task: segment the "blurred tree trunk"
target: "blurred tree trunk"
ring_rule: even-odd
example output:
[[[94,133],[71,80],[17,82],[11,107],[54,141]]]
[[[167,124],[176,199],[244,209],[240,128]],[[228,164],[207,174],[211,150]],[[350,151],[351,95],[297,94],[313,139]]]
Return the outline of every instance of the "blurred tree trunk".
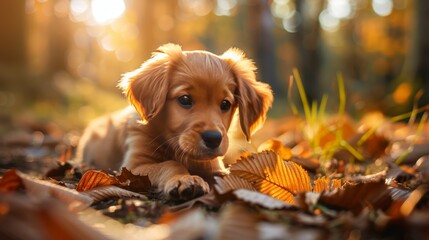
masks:
[[[323,1],[305,0],[307,1],[295,0],[297,12],[300,14],[300,23],[297,30],[295,40],[299,50],[298,55],[299,58],[298,63],[298,67],[308,99],[310,103],[314,100],[318,100],[321,94],[319,93],[321,82],[320,84],[319,72],[320,58],[319,54],[320,32],[320,26],[318,16],[323,6]],[[316,10],[309,11],[305,6],[311,3]]]
[[[65,71],[68,69],[67,62],[67,56],[70,49],[71,41],[73,37],[71,33],[71,26],[70,21],[67,16],[57,16],[53,15],[49,22],[49,45],[48,72],[50,76],[58,72]],[[52,7],[52,12],[54,12],[53,5]]]
[[[422,104],[424,105],[429,103],[429,33],[429,15],[427,14],[429,11],[429,1],[425,0],[416,0],[414,3],[414,10],[413,8],[414,15],[411,38],[410,45],[406,57],[399,81],[410,81],[416,84],[414,87],[426,90],[421,100]]]
[[[154,28],[156,28],[155,23],[156,25],[155,18],[154,5],[156,5],[158,1],[139,1],[135,2],[137,11],[142,14],[137,14],[138,18],[137,23],[138,27],[141,32],[139,35],[140,39],[140,43],[141,53],[142,59],[149,59],[151,52],[155,51],[158,46],[156,44],[156,38],[155,34],[156,32]]]
[[[13,66],[26,66],[26,43],[25,38],[26,34],[25,1],[13,1],[0,1],[0,29],[1,33],[0,42],[0,62],[2,65]]]
[[[261,80],[270,84],[276,95],[282,95],[282,89],[281,85],[278,81],[276,66],[275,41],[274,40],[274,27],[273,18],[271,13],[269,1],[265,0],[252,0],[249,4],[249,22],[251,34],[251,43],[255,52],[255,60],[259,70]]]
[[[416,46],[417,55],[416,68],[415,78],[422,83],[421,87],[425,89],[425,94],[423,100],[425,104],[429,104],[429,41],[429,1],[425,0],[417,0],[416,3],[417,20],[416,35],[417,39]]]

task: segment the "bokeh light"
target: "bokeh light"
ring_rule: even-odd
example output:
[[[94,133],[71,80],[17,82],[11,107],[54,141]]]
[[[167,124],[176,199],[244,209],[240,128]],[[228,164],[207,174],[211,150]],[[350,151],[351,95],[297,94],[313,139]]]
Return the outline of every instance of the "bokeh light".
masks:
[[[237,0],[217,0],[216,3],[216,7],[214,13],[218,16],[231,16],[234,8],[235,8],[237,4]]]
[[[390,15],[393,9],[393,1],[391,0],[372,0],[372,7],[375,13],[380,16],[386,16]]]
[[[91,11],[95,21],[96,22],[100,24],[105,24],[110,22],[118,18],[124,13],[125,9],[125,5],[123,1],[124,0],[92,0],[91,5]]]
[[[353,10],[349,0],[329,0],[327,9],[328,9],[330,15],[336,18],[341,19],[348,18],[352,16],[353,12]]]
[[[328,32],[334,32],[338,30],[340,25],[340,20],[331,15],[329,11],[325,10],[321,12],[319,16],[319,21],[322,28],[324,30]]]

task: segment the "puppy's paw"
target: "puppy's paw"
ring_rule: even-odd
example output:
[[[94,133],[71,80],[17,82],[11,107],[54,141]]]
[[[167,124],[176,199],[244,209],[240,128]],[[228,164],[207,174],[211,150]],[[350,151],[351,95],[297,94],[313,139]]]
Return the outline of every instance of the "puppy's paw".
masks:
[[[201,177],[193,175],[179,175],[169,180],[168,180],[164,187],[164,193],[167,198],[171,200],[178,201],[185,201],[200,196],[209,192],[209,187],[208,183],[204,181]]]

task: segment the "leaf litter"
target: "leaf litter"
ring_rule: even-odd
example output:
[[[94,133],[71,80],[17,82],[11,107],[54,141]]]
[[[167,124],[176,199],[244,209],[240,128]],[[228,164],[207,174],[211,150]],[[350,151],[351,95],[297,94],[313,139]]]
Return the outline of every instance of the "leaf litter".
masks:
[[[38,157],[42,163],[35,169],[29,169],[25,155],[15,156],[19,149],[35,148],[28,142],[16,144],[3,140],[0,149],[2,177],[0,183],[0,235],[15,238],[22,236],[35,239],[56,238],[59,233],[73,239],[118,239],[122,238],[135,239],[197,239],[201,238],[212,239],[319,239],[323,238],[336,239],[425,239],[429,238],[429,127],[425,113],[418,121],[417,113],[426,111],[428,107],[416,108],[411,112],[391,118],[386,117],[379,113],[369,113],[356,123],[345,113],[344,106],[345,97],[343,79],[339,76],[340,107],[337,114],[329,117],[325,112],[327,97],[323,97],[321,104],[309,104],[301,85],[298,73],[293,71],[304,108],[304,117],[297,116],[269,121],[254,142],[258,142],[253,151],[243,153],[237,161],[229,166],[230,174],[216,178],[211,192],[198,198],[179,204],[169,202],[153,193],[149,179],[145,176],[136,176],[125,168],[118,173],[90,169],[86,166],[77,166],[71,160],[73,149],[58,141],[54,144],[39,146],[45,148],[45,152],[63,150],[55,164],[51,157],[31,156],[32,164],[37,163]],[[297,109],[289,96],[291,107]],[[51,161],[48,168],[44,166],[46,161]],[[22,224],[26,224],[26,231],[21,230]],[[409,117],[409,123],[402,122]]]

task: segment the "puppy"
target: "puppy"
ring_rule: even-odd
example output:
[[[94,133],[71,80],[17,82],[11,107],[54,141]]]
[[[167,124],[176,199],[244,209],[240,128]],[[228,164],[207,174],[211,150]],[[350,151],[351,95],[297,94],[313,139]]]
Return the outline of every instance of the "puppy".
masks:
[[[235,116],[246,139],[250,141],[250,135],[265,121],[267,110],[271,107],[273,96],[270,87],[266,84],[256,81],[255,76],[256,67],[240,50],[232,48],[220,56],[204,51],[183,51],[179,45],[168,44],[160,47],[157,52],[138,69],[124,75],[119,84],[132,106],[118,112],[100,118],[90,123],[80,140],[77,151],[77,160],[82,159],[98,168],[107,169],[117,169],[125,167],[135,174],[148,176],[153,186],[168,199],[177,200],[187,200],[208,192],[211,179],[215,174],[222,173],[224,169],[220,156],[225,155],[229,144],[227,134],[232,121]]]

